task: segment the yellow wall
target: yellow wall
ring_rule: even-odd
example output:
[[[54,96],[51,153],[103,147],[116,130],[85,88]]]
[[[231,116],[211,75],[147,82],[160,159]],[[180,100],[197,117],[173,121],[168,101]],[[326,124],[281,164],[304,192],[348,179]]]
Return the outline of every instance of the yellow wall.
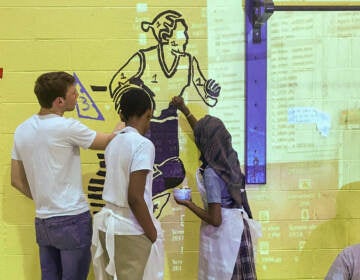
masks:
[[[263,236],[258,244],[257,267],[259,279],[323,279],[327,269],[339,250],[350,244],[359,243],[360,219],[360,145],[360,95],[359,91],[360,59],[358,48],[360,41],[359,13],[284,13],[274,13],[268,23],[268,96],[267,185],[249,186],[249,197],[254,217],[263,224]],[[244,104],[244,16],[240,1],[167,1],[153,0],[145,2],[105,0],[76,0],[50,1],[0,0],[0,67],[4,71],[0,86],[0,279],[40,279],[38,255],[33,226],[34,204],[10,187],[9,163],[14,131],[17,125],[39,109],[33,90],[34,81],[43,72],[61,70],[76,73],[104,116],[106,121],[80,120],[95,130],[111,131],[117,120],[109,94],[90,91],[90,85],[107,85],[116,71],[138,49],[156,44],[150,33],[144,34],[140,28],[141,20],[150,20],[161,11],[171,9],[181,12],[189,24],[189,44],[187,50],[198,59],[205,75],[215,79],[223,86],[218,105],[210,111],[195,94],[186,97],[199,117],[207,111],[224,119],[232,134],[243,166],[244,128],[243,120]],[[196,279],[197,272],[199,221],[193,214],[176,205],[171,197],[160,219],[165,230],[166,242],[166,279]],[[196,168],[198,155],[189,135],[189,127],[181,116],[179,141],[181,148],[180,155],[186,167],[189,184],[193,189],[195,202],[200,203],[193,176]],[[288,123],[288,108],[309,107],[327,113],[331,119],[330,133],[325,137],[320,134],[316,123]],[[84,190],[98,169],[96,152],[82,151]],[[78,118],[74,112],[67,115]]]

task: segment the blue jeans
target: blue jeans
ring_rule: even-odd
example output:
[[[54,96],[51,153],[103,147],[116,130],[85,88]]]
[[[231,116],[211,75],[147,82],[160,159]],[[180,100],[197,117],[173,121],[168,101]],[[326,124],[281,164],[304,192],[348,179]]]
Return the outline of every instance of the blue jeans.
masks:
[[[92,219],[89,211],[76,215],[51,217],[46,219],[35,218],[36,239],[39,246],[42,280],[86,280],[88,275],[91,258],[91,250],[90,252],[92,233]]]

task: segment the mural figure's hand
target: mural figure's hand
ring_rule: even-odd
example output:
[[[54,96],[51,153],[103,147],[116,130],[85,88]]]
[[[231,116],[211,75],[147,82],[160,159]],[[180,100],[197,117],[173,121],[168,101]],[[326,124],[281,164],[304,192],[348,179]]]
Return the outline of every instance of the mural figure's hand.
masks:
[[[216,81],[212,79],[210,79],[206,81],[204,87],[206,94],[212,98],[217,98],[219,96],[221,89],[221,88],[217,82],[216,84]]]

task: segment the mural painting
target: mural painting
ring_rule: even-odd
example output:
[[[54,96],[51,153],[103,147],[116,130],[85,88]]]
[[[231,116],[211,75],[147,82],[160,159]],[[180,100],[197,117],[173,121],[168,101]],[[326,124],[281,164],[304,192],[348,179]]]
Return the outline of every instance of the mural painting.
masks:
[[[202,72],[197,58],[186,51],[187,44],[189,40],[187,23],[184,17],[178,11],[167,10],[160,13],[150,22],[145,21],[141,22],[141,27],[144,32],[151,32],[158,44],[148,48],[139,50],[132,56],[115,73],[110,82],[108,87],[110,95],[114,102],[120,99],[123,91],[130,86],[138,86],[146,90],[154,100],[155,108],[149,131],[146,136],[154,143],[156,152],[154,170],[153,193],[156,216],[159,217],[163,208],[169,199],[169,193],[165,193],[166,190],[172,189],[181,184],[186,176],[183,162],[179,157],[178,120],[176,108],[168,103],[173,95],[183,96],[186,92],[188,96],[196,95],[209,107],[215,107],[221,88],[215,80],[206,78]],[[89,197],[100,201],[91,203],[93,207],[102,207],[101,198],[101,192],[106,172],[103,154],[98,153],[100,168],[95,177],[91,178],[88,187]],[[90,97],[89,100],[80,97],[80,106],[87,104],[87,110],[91,107],[88,103],[93,104],[93,109],[97,109]],[[98,110],[97,119],[102,121],[101,114]],[[103,90],[103,86],[93,87],[93,89]],[[79,113],[79,117],[86,117]]]

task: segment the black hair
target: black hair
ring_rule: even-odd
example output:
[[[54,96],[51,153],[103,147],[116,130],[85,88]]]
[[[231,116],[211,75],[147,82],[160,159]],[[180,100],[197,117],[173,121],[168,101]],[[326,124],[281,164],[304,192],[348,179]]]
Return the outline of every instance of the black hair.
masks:
[[[153,101],[149,94],[145,90],[141,88],[129,87],[122,93],[119,106],[118,111],[125,122],[129,120],[130,117],[135,116],[139,117],[143,115],[148,109],[153,109]]]
[[[37,97],[39,103],[41,107],[46,108],[51,108],[54,100],[58,97],[65,98],[67,90],[71,85],[75,84],[75,78],[71,75],[65,72],[50,72],[42,74],[38,77],[35,83],[34,91]]]

